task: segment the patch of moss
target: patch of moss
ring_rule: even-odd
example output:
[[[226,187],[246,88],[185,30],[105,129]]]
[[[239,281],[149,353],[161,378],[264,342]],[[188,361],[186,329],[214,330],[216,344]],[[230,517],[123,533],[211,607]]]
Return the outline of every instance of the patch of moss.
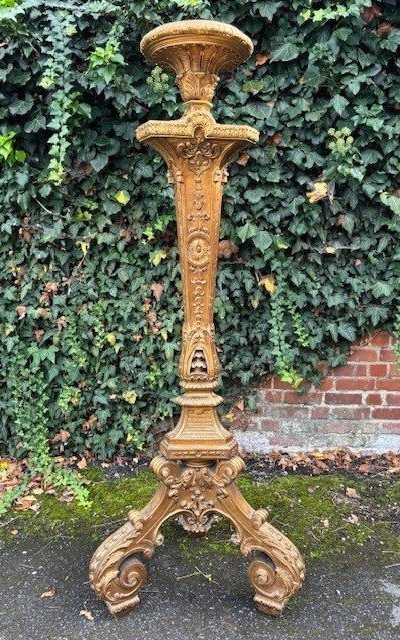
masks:
[[[393,483],[374,479],[351,479],[338,475],[314,477],[290,475],[257,482],[248,475],[239,477],[238,484],[248,502],[255,508],[267,508],[270,512],[270,522],[277,527],[293,541],[307,558],[330,559],[339,554],[354,555],[366,553],[366,547],[382,552],[388,562],[395,562],[400,554],[400,540],[392,525],[392,520],[388,515],[393,504],[400,501],[400,482]],[[1,534],[3,538],[10,537],[10,529],[19,529],[20,534],[31,535],[45,534],[50,531],[60,530],[101,539],[106,531],[115,530],[125,519],[129,509],[141,509],[153,495],[158,483],[156,477],[150,471],[143,471],[134,477],[106,480],[103,471],[97,468],[86,470],[85,475],[91,482],[89,487],[92,504],[91,509],[85,509],[73,503],[66,504],[51,496],[43,495],[40,499],[41,507],[38,513],[28,511],[14,512],[3,520],[10,520],[8,527],[5,521]],[[173,537],[178,546],[179,552],[192,559],[209,554],[240,553],[229,541],[231,533],[229,522],[222,518],[206,536],[189,536],[177,523],[169,522],[162,527],[166,538]],[[360,498],[352,499],[345,494],[348,487],[354,488]]]
[[[238,483],[245,497],[255,508],[264,507],[270,511],[270,522],[282,531],[301,549],[305,556],[316,558],[329,558],[341,553],[361,551],[364,546],[372,542],[385,546],[389,544],[400,551],[396,534],[391,528],[378,523],[373,524],[362,513],[368,513],[370,503],[375,501],[378,492],[383,512],[387,509],[387,499],[383,485],[376,491],[376,482],[365,479],[349,479],[339,475],[328,475],[319,477],[297,476],[276,477],[266,482],[256,483],[246,476],[239,479]],[[346,494],[346,488],[353,488],[361,498],[351,500]]]

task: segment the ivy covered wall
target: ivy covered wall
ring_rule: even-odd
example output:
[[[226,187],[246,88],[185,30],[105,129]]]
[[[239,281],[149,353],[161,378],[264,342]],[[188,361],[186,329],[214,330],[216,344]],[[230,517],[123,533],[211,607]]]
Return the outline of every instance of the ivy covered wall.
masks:
[[[134,452],[163,420],[170,420],[173,409],[170,399],[178,390],[176,373],[182,311],[172,195],[161,159],[135,141],[135,127],[150,118],[176,118],[183,112],[172,77],[146,63],[139,52],[139,40],[150,28],[167,21],[192,17],[213,18],[235,24],[253,39],[256,51],[248,63],[222,79],[215,102],[215,116],[222,122],[245,122],[261,130],[261,142],[234,162],[224,204],[216,305],[216,329],[225,383],[234,380],[246,385],[262,373],[275,371],[299,388],[304,380],[318,381],[325,367],[344,363],[350,342],[377,326],[400,331],[397,316],[400,285],[399,194],[395,182],[399,167],[398,143],[400,99],[394,54],[399,43],[395,2],[373,3],[367,0],[345,2],[221,0],[84,1],[80,0],[0,0],[0,162],[1,366],[0,425],[1,446],[13,454],[29,447],[28,431],[38,427],[35,415],[43,415],[56,451],[91,451],[100,457]]]

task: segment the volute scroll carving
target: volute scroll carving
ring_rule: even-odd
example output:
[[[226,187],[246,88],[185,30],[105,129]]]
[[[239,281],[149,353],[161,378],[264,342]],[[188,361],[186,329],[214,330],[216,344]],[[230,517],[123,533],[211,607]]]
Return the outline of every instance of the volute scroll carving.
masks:
[[[175,516],[186,531],[197,534],[206,533],[220,515],[229,519],[235,532],[232,538],[244,555],[253,557],[248,570],[249,579],[255,591],[254,599],[260,610],[275,616],[280,614],[288,601],[300,588],[304,577],[304,565],[298,549],[269,522],[266,509],[254,510],[244,499],[234,481],[244,468],[235,439],[221,424],[216,408],[223,399],[215,393],[220,371],[213,320],[220,222],[223,187],[228,178],[227,165],[234,155],[250,144],[258,141],[258,131],[246,125],[226,125],[217,123],[210,112],[219,72],[232,70],[251,55],[253,48],[250,39],[233,26],[213,21],[189,20],[163,25],[151,31],[142,39],[141,50],[153,62],[174,72],[185,104],[184,116],[175,121],[149,121],[137,128],[137,139],[155,149],[165,160],[168,170],[168,178],[174,189],[178,240],[182,280],[184,316],[179,372],[183,393],[174,401],[182,408],[176,427],[164,436],[157,455],[150,465],[160,482],[156,493],[145,509],[130,511],[128,522],[103,542],[94,554],[90,566],[91,585],[113,614],[128,612],[139,602],[139,592],[146,580],[147,569],[138,557],[150,558],[163,539],[159,529],[167,519]]]

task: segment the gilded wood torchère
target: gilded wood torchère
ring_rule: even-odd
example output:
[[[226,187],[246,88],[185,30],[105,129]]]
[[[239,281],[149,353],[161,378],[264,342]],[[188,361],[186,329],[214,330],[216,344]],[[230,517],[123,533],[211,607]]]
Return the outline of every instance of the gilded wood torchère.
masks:
[[[178,516],[181,524],[189,533],[207,532],[219,514],[228,518],[235,529],[231,540],[239,546],[244,555],[254,555],[247,574],[255,592],[254,600],[263,612],[278,616],[288,601],[300,589],[304,575],[304,564],[296,547],[267,521],[268,513],[263,509],[255,510],[245,501],[234,481],[244,467],[234,437],[222,426],[216,410],[222,399],[214,391],[220,371],[214,337],[213,312],[223,183],[227,181],[227,164],[237,152],[258,141],[259,132],[248,126],[218,124],[211,115],[212,101],[218,78],[217,73],[232,70],[251,55],[253,48],[251,40],[235,27],[224,23],[202,20],[189,20],[165,24],[150,31],[141,42],[141,52],[156,64],[173,72],[185,104],[184,115],[177,121],[149,121],[137,128],[137,139],[155,149],[166,161],[169,179],[174,186],[180,260],[183,285],[184,318],[179,369],[180,383],[184,391],[176,400],[181,409],[181,415],[175,428],[165,436],[160,445],[159,454],[152,460],[151,467],[160,480],[159,488],[145,509],[131,511],[125,524],[101,544],[94,554],[90,566],[91,585],[113,614],[128,612],[139,602],[139,591],[147,579],[147,569],[136,555],[149,558],[164,540],[159,528],[169,518]]]

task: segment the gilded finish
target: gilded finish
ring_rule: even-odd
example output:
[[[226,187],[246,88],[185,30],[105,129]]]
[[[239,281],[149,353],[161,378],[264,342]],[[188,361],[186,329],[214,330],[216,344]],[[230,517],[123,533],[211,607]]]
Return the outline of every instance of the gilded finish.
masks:
[[[147,559],[164,540],[158,530],[168,518],[176,516],[187,531],[200,534],[208,531],[219,514],[228,518],[236,531],[232,538],[246,556],[254,552],[257,556],[249,566],[249,579],[255,590],[254,600],[262,611],[278,616],[287,602],[300,588],[304,575],[304,564],[296,547],[267,521],[268,513],[263,509],[256,511],[246,502],[235,484],[235,479],[244,467],[234,439],[220,422],[216,408],[223,399],[214,392],[220,370],[214,336],[213,313],[222,194],[224,184],[227,180],[227,165],[235,154],[258,140],[258,132],[248,126],[217,124],[211,113],[211,103],[219,72],[233,69],[250,55],[253,49],[251,41],[235,27],[213,21],[191,20],[163,25],[148,33],[141,42],[141,50],[150,60],[176,73],[178,85],[185,103],[185,114],[177,121],[150,121],[137,128],[137,138],[160,153],[168,166],[168,178],[174,186],[180,260],[183,285],[184,321],[182,331],[182,348],[179,366],[180,383],[184,392],[175,400],[181,407],[181,415],[175,428],[165,436],[160,446],[160,453],[150,465],[161,481],[155,496],[143,510],[130,512],[127,523],[103,542],[93,556],[90,567],[90,579],[95,592],[103,598],[112,613],[129,612],[139,601],[138,592],[146,581],[147,571],[135,554],[142,554]]]

